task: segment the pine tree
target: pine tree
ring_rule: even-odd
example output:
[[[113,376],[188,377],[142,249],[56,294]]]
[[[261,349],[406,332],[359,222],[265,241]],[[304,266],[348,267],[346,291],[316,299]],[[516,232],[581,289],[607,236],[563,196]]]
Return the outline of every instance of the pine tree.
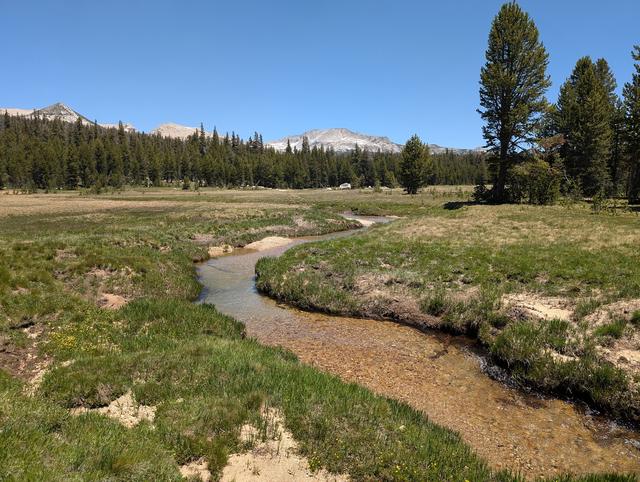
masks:
[[[624,139],[625,113],[622,101],[619,98],[613,113],[611,125],[612,129],[611,149],[609,163],[609,171],[611,183],[611,192],[615,197],[626,193],[628,174],[627,166],[625,162],[624,147]]]
[[[216,148],[219,146],[220,142],[219,135],[217,131],[217,129],[214,125],[214,128],[212,136],[212,145]]]
[[[615,91],[617,87],[617,82],[613,73],[610,68],[608,63],[604,58],[600,58],[595,63],[595,71],[598,78],[604,89],[608,99],[609,119],[611,134],[610,150],[607,161],[609,173],[610,185],[610,194],[618,194],[622,187],[623,178],[622,159],[622,131],[624,115],[621,102]]]
[[[640,203],[640,46],[635,46],[631,56],[636,61],[635,68],[631,82],[625,84],[623,91],[625,115],[625,133],[626,147],[630,162],[630,174],[628,194],[629,203]]]
[[[0,190],[4,189],[7,187],[8,181],[7,165],[6,158],[0,147]]]
[[[551,83],[546,73],[548,62],[548,54],[539,39],[539,34],[533,20],[514,2],[504,4],[492,23],[486,55],[486,63],[481,71],[480,84],[480,114],[486,124],[483,128],[483,135],[494,156],[494,165],[492,197],[495,202],[503,202],[507,200],[506,183],[509,170],[517,160],[517,152],[533,141],[535,131],[546,105],[544,94]]]
[[[77,148],[73,147],[68,152],[66,165],[65,180],[65,186],[69,189],[77,189],[81,185],[79,156]]]
[[[570,77],[561,88],[557,108],[557,124],[559,132],[564,135],[565,142],[562,153],[569,176],[580,184],[584,195],[589,196],[607,192],[610,187],[609,160],[611,155],[613,111],[609,94],[595,65],[589,57],[579,59]]]
[[[201,122],[200,127],[198,134],[198,140],[199,152],[201,156],[204,156],[206,152],[206,135],[203,124]]]
[[[418,190],[424,185],[425,179],[425,172],[428,156],[428,147],[423,144],[417,135],[413,135],[407,142],[404,147],[402,153],[402,159],[400,175],[400,183],[405,189],[407,193],[412,195],[417,194]]]

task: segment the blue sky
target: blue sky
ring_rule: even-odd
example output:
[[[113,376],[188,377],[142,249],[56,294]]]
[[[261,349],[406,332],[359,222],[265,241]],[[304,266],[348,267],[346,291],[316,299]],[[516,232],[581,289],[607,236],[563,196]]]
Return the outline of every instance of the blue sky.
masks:
[[[416,132],[427,142],[459,147],[472,147],[483,144],[478,108],[478,81],[491,20],[503,2],[490,0],[428,1],[411,0],[351,1],[149,1],[32,1],[0,0],[2,35],[2,74],[0,78],[0,107],[38,108],[60,101],[101,122],[127,121],[144,131],[168,121],[189,125],[204,123],[206,129],[233,130],[245,137],[257,130],[268,140],[314,128],[344,127],[370,134],[385,135],[400,143]],[[580,56],[606,57],[621,85],[631,78],[632,64],[630,53],[633,45],[640,43],[640,3],[636,0],[521,0],[520,5],[532,15],[550,54],[550,73],[553,83],[548,98],[555,100],[558,89]]]

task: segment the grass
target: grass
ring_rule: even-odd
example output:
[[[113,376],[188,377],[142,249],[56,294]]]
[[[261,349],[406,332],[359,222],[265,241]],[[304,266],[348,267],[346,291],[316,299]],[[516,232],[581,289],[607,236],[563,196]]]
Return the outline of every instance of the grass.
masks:
[[[377,396],[365,389],[301,364],[291,353],[246,339],[242,325],[210,306],[191,303],[201,289],[194,276],[193,262],[206,258],[208,245],[241,245],[269,235],[296,236],[329,232],[354,226],[334,213],[347,210],[371,214],[391,213],[429,216],[440,212],[435,204],[459,194],[458,189],[436,190],[418,198],[364,192],[332,193],[314,191],[258,192],[206,190],[199,194],[161,190],[137,191],[101,197],[65,193],[47,196],[2,196],[0,200],[0,394],[0,478],[10,480],[181,480],[178,466],[205,457],[215,478],[219,476],[230,454],[243,448],[239,438],[240,427],[248,422],[260,427],[262,406],[278,407],[312,467],[347,474],[354,480],[521,480],[516,474],[492,470],[454,433],[437,425],[403,403]],[[325,255],[337,246],[341,247],[334,259],[345,289],[330,287],[320,278],[308,286],[316,294],[287,285],[291,300],[310,307],[357,310],[360,306],[350,291],[356,284],[343,271],[350,266],[343,250],[362,249],[367,236],[309,248],[309,260],[326,263]],[[139,404],[156,407],[155,420],[127,428],[111,418],[92,412],[72,416],[71,409],[102,407],[130,390]],[[424,278],[397,270],[389,286],[404,284],[418,291],[426,287]],[[118,311],[102,310],[96,304],[103,293],[114,293],[130,301]],[[565,325],[559,323],[544,329],[544,339],[560,348]],[[34,390],[31,367],[48,364],[40,385]],[[632,476],[604,475],[561,480],[635,480]],[[445,289],[437,307],[446,316],[453,312]],[[274,270],[289,265],[289,255],[281,262],[265,261]],[[362,255],[357,273],[370,268],[371,259]],[[413,246],[400,251],[414,262]],[[476,305],[476,318],[489,308]]]
[[[513,474],[493,471],[454,433],[432,423],[407,405],[385,398],[299,363],[292,354],[245,338],[242,325],[209,306],[192,304],[200,288],[194,276],[193,261],[206,257],[207,244],[242,244],[273,234],[295,235],[314,234],[347,228],[354,225],[331,213],[327,204],[282,206],[279,201],[269,203],[232,199],[224,203],[220,192],[199,196],[160,192],[141,200],[134,192],[110,198],[61,196],[3,196],[0,214],[0,337],[4,350],[0,365],[0,478],[11,480],[180,480],[179,465],[205,457],[215,478],[219,475],[230,453],[240,450],[239,429],[245,423],[259,424],[263,405],[278,407],[312,467],[348,474],[355,480],[517,480]],[[156,418],[127,429],[116,421],[93,412],[73,416],[70,409],[102,407],[130,390],[139,404],[156,407]],[[104,292],[118,294],[130,302],[115,312],[99,308],[95,303]],[[30,395],[33,363],[49,364],[40,386]],[[206,244],[195,243],[205,235]]]
[[[444,202],[435,196],[418,209],[413,205],[406,209],[406,218],[356,236],[295,247],[277,259],[264,259],[257,265],[258,288],[272,296],[305,309],[320,310],[336,314],[384,318],[476,337],[496,362],[508,368],[518,382],[545,391],[583,399],[614,417],[640,423],[640,375],[631,367],[617,362],[618,343],[632,342],[640,317],[636,314],[606,314],[618,301],[637,306],[640,299],[640,221],[636,214],[595,215],[584,205],[546,207],[524,206],[489,206]],[[571,315],[564,319],[554,319],[555,311],[543,320],[516,304],[511,309],[505,295],[523,295],[536,306],[562,305]],[[389,300],[406,300],[400,305]],[[390,312],[388,306],[400,306]]]
[[[594,335],[601,337],[608,337],[616,339],[620,339],[622,337],[628,322],[624,319],[617,319],[611,323],[599,326],[594,330]]]

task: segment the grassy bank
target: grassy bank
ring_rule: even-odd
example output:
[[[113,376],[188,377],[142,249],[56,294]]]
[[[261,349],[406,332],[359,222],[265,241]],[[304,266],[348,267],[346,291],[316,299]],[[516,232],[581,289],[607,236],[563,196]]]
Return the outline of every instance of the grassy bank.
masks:
[[[352,237],[297,247],[277,259],[263,259],[257,266],[259,290],[304,309],[319,310],[344,315],[391,319],[426,329],[433,328],[475,336],[497,362],[506,367],[518,382],[546,391],[583,399],[613,416],[640,422],[640,250],[640,220],[635,213],[595,214],[585,205],[546,207],[518,206],[477,206],[435,198],[406,210],[409,217]]]
[[[435,425],[406,405],[379,397],[366,390],[301,364],[290,354],[244,338],[242,325],[206,306],[192,304],[200,288],[194,277],[193,260],[205,258],[209,247],[223,244],[240,245],[266,236],[314,234],[348,228],[352,224],[310,203],[284,204],[253,199],[224,201],[224,193],[196,196],[157,192],[152,196],[126,194],[109,198],[66,196],[5,196],[0,203],[0,476],[10,480],[180,480],[179,466],[204,458],[214,477],[219,476],[230,454],[247,448],[239,435],[243,425],[263,426],[263,406],[277,407],[313,469],[323,468],[361,480],[515,480],[508,472],[493,473],[455,434]],[[134,426],[93,411],[125,396],[135,401],[137,418]],[[124,304],[117,310],[100,307],[105,298]]]

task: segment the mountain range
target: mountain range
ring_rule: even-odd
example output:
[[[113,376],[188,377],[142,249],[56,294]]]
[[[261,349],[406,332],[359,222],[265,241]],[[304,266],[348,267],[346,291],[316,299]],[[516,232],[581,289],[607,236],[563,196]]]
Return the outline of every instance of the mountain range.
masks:
[[[363,134],[344,128],[330,128],[309,130],[301,134],[287,136],[277,140],[267,142],[266,145],[280,151],[284,151],[289,143],[292,149],[301,149],[304,137],[308,139],[309,147],[323,147],[341,153],[352,151],[357,144],[361,149],[366,149],[372,152],[399,153],[403,146],[390,140],[388,137]],[[0,108],[0,114],[6,113],[16,116],[29,116],[36,115],[43,118],[52,119],[59,119],[65,122],[75,123],[79,118],[85,124],[94,124],[91,120],[63,103],[56,103],[40,109]],[[164,123],[149,132],[166,137],[185,139],[197,131],[197,127],[191,127],[173,123]],[[429,144],[430,153],[442,153],[448,151],[460,154],[472,152],[482,152],[484,148],[466,149],[443,147],[436,144]],[[137,131],[132,124],[123,124],[126,130],[130,132]],[[100,123],[99,125],[106,128],[113,128],[119,125]]]
[[[20,116],[36,116],[50,120],[59,119],[64,122],[75,123],[80,118],[82,123],[88,125],[93,124],[93,121],[72,109],[67,105],[58,102],[49,106],[39,109],[4,108],[0,108],[0,114],[8,113],[9,115]],[[100,126],[106,128],[113,128],[118,127],[118,124],[109,124],[99,123]],[[136,130],[131,124],[123,124],[126,131],[132,132]]]
[[[281,139],[266,143],[266,145],[280,151],[284,151],[289,143],[292,149],[301,149],[304,137],[306,137],[309,143],[309,148],[318,147],[332,148],[334,151],[342,153],[354,150],[356,143],[360,149],[366,149],[372,152],[398,153],[402,151],[403,146],[390,140],[389,137],[368,135],[352,131],[345,128],[332,128],[328,129],[316,129],[304,132],[303,134],[288,136]],[[436,144],[429,144],[429,152],[438,154],[448,151],[460,154],[472,152],[482,152],[484,148],[467,149],[443,147]]]

